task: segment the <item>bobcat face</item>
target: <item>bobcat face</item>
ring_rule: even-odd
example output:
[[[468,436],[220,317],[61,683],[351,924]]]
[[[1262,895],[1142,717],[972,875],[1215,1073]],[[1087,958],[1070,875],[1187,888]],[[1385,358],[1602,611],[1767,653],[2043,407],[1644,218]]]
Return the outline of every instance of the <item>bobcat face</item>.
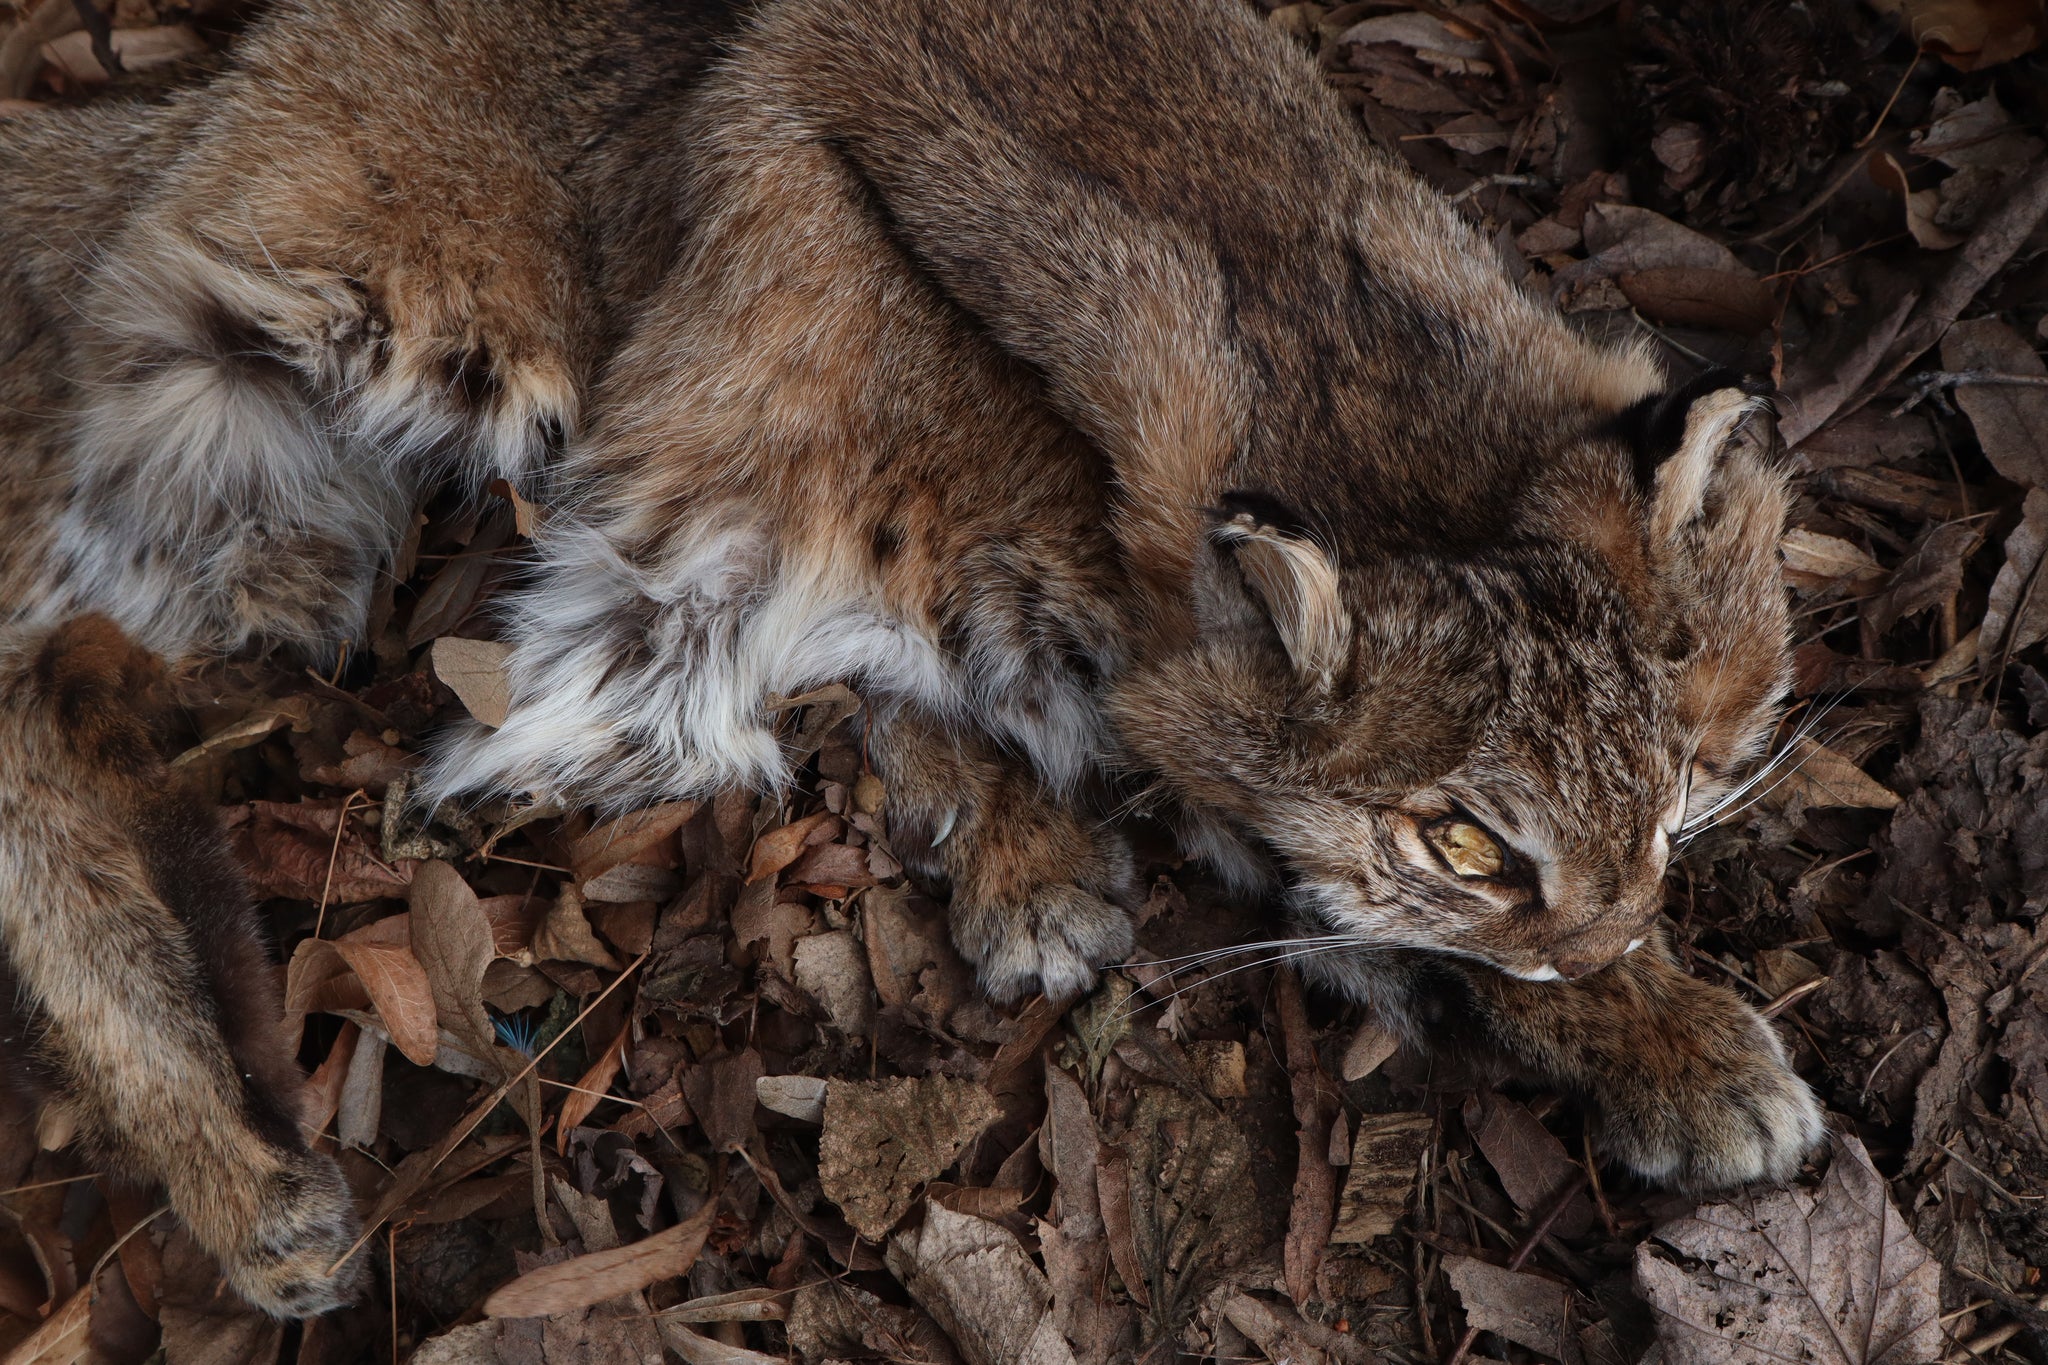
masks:
[[[1216,528],[1209,615],[1192,648],[1127,680],[1113,702],[1130,745],[1185,801],[1218,812],[1276,853],[1310,929],[1370,946],[1421,948],[1478,958],[1524,980],[1576,979],[1628,953],[1652,935],[1667,863],[1690,819],[1702,818],[1771,733],[1786,674],[1788,615],[1775,569],[1783,490],[1753,454],[1723,450],[1749,401],[1732,387],[1690,403],[1676,451],[1635,481],[1612,446],[1586,454],[1612,471],[1604,486],[1532,500],[1535,532],[1456,561],[1407,553],[1348,567],[1257,497],[1227,498]]]

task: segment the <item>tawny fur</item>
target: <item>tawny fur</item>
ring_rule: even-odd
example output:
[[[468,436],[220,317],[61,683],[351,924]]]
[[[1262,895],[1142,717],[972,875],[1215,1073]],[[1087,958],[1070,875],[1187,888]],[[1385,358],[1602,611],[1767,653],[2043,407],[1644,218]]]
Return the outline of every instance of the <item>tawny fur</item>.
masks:
[[[1128,946],[1129,855],[1099,818],[1105,789],[1131,786],[1242,885],[1283,885],[1301,923],[1352,945],[1313,963],[1327,980],[1413,1024],[1502,1054],[1591,1098],[1612,1152],[1647,1174],[1701,1186],[1790,1171],[1818,1133],[1818,1113],[1757,1015],[1647,950],[1673,839],[1767,736],[1786,673],[1787,618],[1774,563],[1783,485],[1732,432],[1749,399],[1726,386],[1673,395],[1640,354],[1592,347],[1504,280],[1487,246],[1451,208],[1366,144],[1301,55],[1236,5],[787,0],[766,8],[702,85],[632,102],[637,131],[501,227],[525,283],[502,315],[457,259],[415,252],[402,226],[434,212],[399,195],[391,234],[352,235],[351,199],[281,197],[254,236],[188,203],[137,256],[180,298],[268,300],[286,279],[293,306],[265,312],[264,374],[244,386],[225,347],[185,421],[300,418],[381,467],[526,470],[540,424],[578,419],[533,586],[510,605],[512,712],[504,726],[450,737],[434,767],[437,792],[528,791],[613,805],[787,778],[763,702],[836,678],[862,687],[897,829],[923,875],[951,883],[957,935],[996,995],[1078,990]],[[303,469],[341,484],[342,528],[320,503],[275,562],[349,581],[266,624],[268,578],[228,565],[251,601],[159,642],[177,651],[345,635],[410,484],[385,504],[347,481],[368,464],[311,446],[285,465],[230,459],[208,477],[115,404],[57,394],[50,405],[82,418],[21,445],[47,464],[158,470],[235,546]],[[148,315],[142,344],[96,315],[64,341],[93,363],[167,343],[174,363],[115,362],[120,399],[154,412],[153,377],[181,373],[189,322]],[[74,565],[58,581],[122,615],[214,571],[187,551],[106,586]],[[1459,878],[1429,842],[1443,821],[1483,823],[1506,851],[1502,876]],[[399,309],[388,346],[357,347],[348,282],[370,276]],[[64,513],[123,524],[119,477],[62,489]],[[546,242],[580,222],[589,253],[557,292]],[[471,386],[474,323],[523,368]],[[1587,1044],[1650,1030],[1669,1048],[1655,1060]],[[255,237],[303,247],[280,272],[256,265]],[[279,363],[309,388],[297,410],[268,385]],[[396,0],[371,8],[402,32],[419,17]],[[293,10],[316,53],[333,32]],[[482,244],[459,224],[420,240]],[[142,195],[149,224],[175,186]]]
[[[167,1186],[174,1207],[250,1301],[281,1316],[320,1312],[348,1295],[356,1273],[328,1274],[353,1235],[353,1208],[332,1161],[309,1154],[292,1110],[299,1073],[275,1048],[281,1005],[240,881],[212,816],[160,795],[168,781],[121,689],[149,658],[120,633],[178,660],[285,647],[324,665],[363,637],[367,606],[423,496],[445,479],[471,491],[496,474],[534,485],[545,459],[574,428],[596,358],[673,249],[672,202],[638,178],[658,169],[674,88],[695,78],[725,6],[680,8],[631,0],[382,0],[360,4],[280,3],[238,43],[233,68],[207,88],[152,105],[109,103],[0,121],[0,620],[0,865],[0,965],[15,1012],[1,1050],[26,1067],[39,1095],[72,1111],[109,1170]]]
[[[159,664],[103,617],[81,617],[53,631],[0,631],[0,748],[7,760],[0,791],[0,970],[9,985],[0,1041],[18,1081],[62,1104],[88,1146],[124,1174],[162,1183],[196,1239],[219,1259],[236,1291],[270,1313],[298,1316],[323,1311],[348,1297],[361,1267],[330,1273],[351,1247],[357,1224],[351,1193],[332,1159],[310,1150],[296,1120],[302,1077],[279,1041],[283,1002],[258,936],[252,902],[212,813],[179,797],[153,745],[154,711],[168,702]]]

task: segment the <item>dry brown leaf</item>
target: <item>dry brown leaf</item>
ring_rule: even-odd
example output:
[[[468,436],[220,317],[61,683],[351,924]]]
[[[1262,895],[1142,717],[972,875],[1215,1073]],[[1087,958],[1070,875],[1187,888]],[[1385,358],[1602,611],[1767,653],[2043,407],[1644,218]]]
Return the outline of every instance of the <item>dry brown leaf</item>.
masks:
[[[861,1082],[834,1079],[828,1085],[818,1174],[826,1197],[839,1206],[853,1228],[868,1240],[879,1242],[916,1201],[919,1187],[943,1173],[969,1144],[1001,1116],[1000,1108],[985,1088],[971,1081],[934,1076]]]
[[[368,1149],[374,1145],[380,1133],[384,1065],[389,1045],[385,1035],[374,1030],[359,1029],[358,1041],[348,1061],[337,1103],[335,1119],[337,1140],[342,1146]]]
[[[1417,1113],[1362,1114],[1351,1142],[1351,1160],[1331,1237],[1332,1243],[1361,1243],[1391,1232],[1406,1209],[1417,1175],[1419,1160],[1434,1131],[1434,1122],[1428,1115]]]
[[[712,1057],[688,1069],[682,1076],[682,1088],[699,1125],[715,1151],[737,1151],[746,1148],[756,1131],[753,1115],[759,1082],[765,1072],[760,1054],[751,1047],[738,1053]]]
[[[664,1316],[656,1320],[663,1344],[690,1365],[787,1365],[786,1356],[770,1355],[741,1346],[732,1345],[694,1331],[671,1318]]]
[[[303,732],[310,724],[315,698],[301,694],[265,703],[238,720],[215,732],[170,760],[169,765],[174,770],[213,756],[253,746],[280,728],[288,727]]]
[[[2048,387],[1967,383],[1956,388],[1955,401],[1969,417],[1987,459],[2000,474],[2026,488],[2048,490]],[[1943,368],[1950,371],[1980,370],[2039,379],[2048,377],[2048,368],[2030,344],[1995,316],[1958,322],[1944,336],[1940,351]]]
[[[1702,287],[1698,281],[1721,275],[1754,282],[1754,275],[1726,246],[1649,209],[1612,203],[1595,203],[1586,209],[1582,230],[1589,256],[1558,271],[1553,279],[1553,290],[1567,307],[1599,283],[1637,276],[1644,296],[1683,298],[1687,290],[1713,297],[1715,287]],[[1737,312],[1759,306],[1753,291],[1728,297],[1737,300]],[[1750,290],[1748,285],[1728,284],[1729,290]]]
[[[779,1075],[759,1077],[756,1084],[757,1103],[769,1110],[810,1123],[823,1123],[827,1081],[822,1078],[799,1075]]]
[[[88,1287],[73,1294],[0,1361],[0,1365],[76,1365],[89,1359],[92,1353],[90,1326],[92,1292]]]
[[[317,944],[338,955],[362,984],[395,1046],[415,1065],[431,1066],[438,1050],[438,1022],[431,984],[423,967],[408,948],[391,945],[344,941],[309,940],[300,947],[311,955],[323,950]]]
[[[922,1362],[926,1365],[957,1365],[957,1353],[932,1321],[915,1308],[885,1303],[873,1294],[843,1280],[827,1280],[797,1289],[790,1310],[787,1329],[790,1343],[805,1361],[875,1358]]]
[[[682,878],[672,869],[635,862],[622,863],[579,885],[577,889],[586,902],[618,904],[646,901],[664,901],[673,898],[682,888]]]
[[[1942,193],[1936,188],[1912,189],[1905,170],[1896,157],[1888,152],[1874,151],[1866,164],[1871,181],[1898,197],[1902,206],[1905,224],[1910,234],[1920,246],[1929,250],[1948,250],[1959,244],[1964,238],[1937,223],[1942,204]]]
[[[922,1225],[889,1239],[887,1265],[917,1302],[944,1328],[970,1365],[1075,1365],[1075,1358],[1049,1309],[1051,1287],[1016,1237],[998,1224],[926,1201]]]
[[[1871,778],[1847,758],[1809,739],[1797,741],[1783,777],[1764,799],[1786,807],[1849,808],[1892,810],[1901,803],[1898,795]]]
[[[1046,1218],[1039,1223],[1040,1248],[1052,1294],[1053,1316],[1080,1360],[1105,1363],[1114,1358],[1136,1328],[1135,1314],[1099,1290],[1108,1280],[1111,1256],[1099,1195],[1098,1177],[1100,1144],[1097,1125],[1084,1092],[1071,1074],[1047,1061],[1045,1072],[1047,1113],[1038,1135],[1038,1155],[1053,1176],[1053,1201]],[[949,1201],[954,1212],[967,1211]]]
[[[493,1292],[482,1304],[485,1315],[495,1318],[537,1317],[577,1310],[686,1274],[697,1260],[716,1215],[718,1205],[714,1199],[687,1221],[634,1243],[592,1253],[530,1271]]]
[[[1583,1171],[1561,1143],[1524,1104],[1497,1093],[1487,1093],[1468,1100],[1463,1109],[1463,1119],[1475,1142],[1498,1177],[1504,1190],[1524,1214],[1532,1218],[1544,1215],[1557,1204],[1565,1189],[1580,1179]],[[1574,1236],[1588,1228],[1595,1213],[1590,1200],[1582,1196],[1573,1199],[1553,1222],[1553,1230],[1560,1236]]]
[[[624,1061],[625,1047],[631,1035],[632,1022],[629,1017],[617,1034],[565,1096],[557,1122],[557,1155],[566,1153],[570,1131],[582,1123],[601,1101],[618,1074]]]
[[[182,1227],[171,1232],[164,1246],[160,1317],[164,1358],[182,1365],[259,1365],[279,1359],[285,1324],[245,1304],[231,1292],[221,1292],[219,1268]]]
[[[2045,35],[2041,0],[1871,0],[1875,9],[1899,15],[1916,46],[1936,53],[1959,70],[1970,71],[2005,62],[2036,49]]]
[[[1908,616],[1953,601],[1962,588],[1966,565],[1984,539],[1984,520],[1948,522],[1928,528],[1892,575],[1892,580],[1884,592],[1864,606],[1863,613],[1871,628],[1881,634]]]
[[[512,538],[514,519],[509,508],[493,508],[459,555],[449,558],[421,594],[407,628],[406,645],[409,650],[450,633],[471,613],[498,551]]]
[[[1242,1130],[1227,1114],[1198,1095],[1167,1085],[1141,1084],[1129,1112],[1129,1125],[1116,1140],[1117,1159],[1099,1153],[1099,1186],[1107,1224],[1110,1218],[1112,1170],[1121,1170],[1134,1267],[1126,1282],[1144,1282],[1155,1307],[1200,1292],[1206,1282],[1252,1254],[1264,1228],[1253,1188],[1251,1149]],[[1118,1252],[1117,1238],[1111,1234],[1112,1253]]]
[[[496,1033],[483,1007],[482,984],[484,973],[495,954],[495,931],[474,892],[453,866],[441,860],[423,862],[415,873],[409,896],[409,935],[412,952],[427,975],[440,1025],[451,1033],[461,1047],[480,1061],[491,1061],[497,1054]]]
[[[444,637],[434,640],[430,655],[435,676],[453,691],[473,718],[491,729],[503,724],[509,709],[509,682],[505,666],[512,648],[503,642]]]
[[[1938,1265],[1908,1230],[1859,1141],[1837,1135],[1831,1166],[1816,1192],[1793,1188],[1743,1195],[1727,1203],[1709,1204],[1657,1228],[1654,1238],[1699,1268],[1674,1264],[1647,1241],[1636,1252],[1636,1285],[1659,1315],[1658,1334],[1670,1365],[1742,1365],[1761,1360],[1813,1361],[1836,1365],[1920,1365],[1943,1358]]]
[[[793,949],[795,984],[823,1007],[833,1027],[850,1036],[869,1036],[873,1032],[875,993],[861,942],[850,928],[796,939]]]
[[[845,889],[875,885],[879,879],[870,871],[869,850],[855,848],[843,843],[821,843],[807,848],[799,858],[786,869],[787,883],[818,886],[834,886]]]
[[[578,881],[588,881],[632,860],[674,834],[701,809],[701,802],[683,800],[634,811],[598,825],[571,843],[569,861]]]
[[[2048,489],[2031,489],[2025,497],[2022,521],[2005,539],[2005,561],[1993,582],[1981,631],[1981,650],[1998,651],[2006,656],[2048,637],[2048,587],[2036,586],[2048,541]]]
[[[225,822],[256,894],[334,905],[405,895],[415,863],[407,858],[387,865],[368,846],[352,819],[343,827],[343,800],[287,802],[256,801],[229,811]]]
[[[615,956],[597,939],[586,915],[577,888],[565,886],[533,935],[531,949],[534,959],[582,963],[610,970],[618,970],[620,966]]]
[[[1582,1359],[1576,1337],[1571,1288],[1537,1274],[1502,1268],[1469,1256],[1453,1255],[1444,1258],[1444,1270],[1461,1299],[1469,1326],[1492,1333],[1568,1365]]]
[[[1786,578],[1793,586],[1811,591],[1826,588],[1851,590],[1880,581],[1885,572],[1881,564],[1859,546],[1841,538],[1795,528],[1785,534],[1781,546]]]
[[[828,825],[837,826],[838,817],[826,810],[765,832],[756,841],[752,851],[747,881],[751,883],[775,876],[795,862],[803,853],[815,832]]]
[[[1777,300],[1770,285],[1745,272],[1674,266],[1619,272],[1614,280],[1631,305],[1653,322],[1751,333],[1769,328],[1778,313]]]
[[[114,29],[109,36],[110,46],[124,73],[140,73],[200,57],[208,51],[207,44],[190,25],[170,24],[143,28]],[[85,87],[104,85],[110,78],[93,53],[91,35],[81,30],[45,43],[41,54],[71,82]]]

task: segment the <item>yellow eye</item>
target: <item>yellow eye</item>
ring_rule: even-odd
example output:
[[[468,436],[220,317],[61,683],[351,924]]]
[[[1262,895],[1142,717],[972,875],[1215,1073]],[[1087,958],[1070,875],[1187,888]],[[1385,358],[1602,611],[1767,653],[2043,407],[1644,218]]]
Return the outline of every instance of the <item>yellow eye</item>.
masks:
[[[1422,833],[1458,877],[1471,879],[1500,877],[1505,869],[1507,860],[1504,850],[1488,832],[1476,825],[1456,819],[1444,819],[1427,826]]]

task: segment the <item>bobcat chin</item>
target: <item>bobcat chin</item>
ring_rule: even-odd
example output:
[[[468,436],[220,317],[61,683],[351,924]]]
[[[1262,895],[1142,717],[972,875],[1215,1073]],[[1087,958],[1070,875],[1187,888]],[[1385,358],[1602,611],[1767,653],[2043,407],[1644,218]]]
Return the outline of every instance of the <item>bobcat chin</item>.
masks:
[[[1420,1041],[1478,1051],[1582,1095],[1614,1157],[1646,1176],[1699,1189],[1789,1174],[1819,1135],[1819,1110],[1757,1013],[1679,970],[1655,927],[1670,853],[1766,743],[1788,675],[1788,616],[1775,561],[1787,492],[1749,437],[1759,400],[1728,374],[1675,386],[1639,352],[1593,346],[1515,288],[1459,213],[1370,146],[1303,56],[1241,5],[774,0],[738,23],[707,3],[664,44],[623,38],[641,5],[589,3],[531,36],[559,69],[603,75],[565,112],[483,79],[468,116],[495,130],[490,156],[435,147],[444,127],[401,122],[350,140],[302,136],[307,193],[246,171],[274,82],[371,25],[368,72],[446,27],[491,72],[534,11],[387,0],[341,12],[291,6],[259,29],[220,97],[147,120],[1,136],[115,148],[199,123],[215,130],[161,182],[138,170],[92,221],[41,226],[139,244],[121,286],[73,297],[40,276],[17,286],[54,320],[0,372],[60,419],[0,427],[27,478],[6,485],[11,515],[83,528],[14,548],[0,570],[42,619],[97,606],[176,656],[280,644],[323,651],[357,630],[367,585],[429,481],[503,473],[552,483],[532,577],[505,608],[512,707],[504,725],[446,735],[428,784],[436,796],[529,791],[611,807],[788,778],[763,702],[837,679],[860,686],[896,841],[917,876],[950,889],[955,936],[994,997],[1077,993],[1130,948],[1134,860],[1105,813],[1136,796],[1244,892],[1270,896],[1329,950],[1303,960],[1313,978],[1384,1013]],[[170,537],[134,530],[159,485],[171,491]],[[244,196],[261,227],[207,207],[216,184]],[[74,357],[104,383],[76,392],[55,381]],[[721,60],[700,73],[703,32],[726,25]],[[131,309],[154,286],[178,305]]]

